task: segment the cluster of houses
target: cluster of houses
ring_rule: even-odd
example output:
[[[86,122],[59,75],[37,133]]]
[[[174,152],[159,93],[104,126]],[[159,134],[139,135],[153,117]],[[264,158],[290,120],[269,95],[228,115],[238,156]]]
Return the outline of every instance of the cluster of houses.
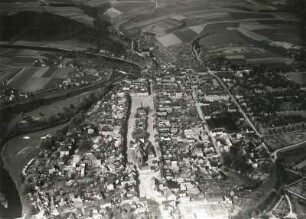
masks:
[[[57,86],[62,89],[74,87],[79,87],[88,85],[95,82],[99,81],[106,76],[111,73],[109,69],[97,70],[99,69],[93,68],[74,68],[74,71],[70,73],[69,72],[69,77],[68,77],[62,82]]]
[[[77,60],[73,58],[62,56],[47,56],[47,57],[35,59],[33,66],[38,67],[47,67],[58,68],[61,70],[57,70],[57,77],[59,77],[58,82],[54,84],[55,88],[65,89],[75,87],[79,87],[88,85],[92,83],[100,80],[110,74],[111,69],[104,67],[99,66],[83,60]]]
[[[122,203],[137,197],[137,171],[135,166],[126,162],[126,153],[123,143],[124,139],[123,132],[127,115],[128,103],[128,99],[125,93],[121,90],[116,90],[107,97],[108,101],[100,101],[91,108],[88,112],[85,121],[68,129],[62,130],[61,136],[56,136],[52,138],[46,138],[42,144],[43,149],[29,166],[24,173],[26,192],[27,196],[35,209],[48,218],[53,217],[59,217],[76,212],[78,218],[104,218],[103,215],[108,214],[107,209],[114,208]],[[89,215],[99,214],[100,217],[89,216]]]
[[[145,97],[150,95],[150,84],[147,78],[139,78],[134,80],[126,79],[123,84],[122,90],[126,92],[129,92],[130,96],[141,97]]]
[[[208,137],[204,131],[192,98],[192,93],[191,86],[186,86],[188,82],[187,78],[182,69],[170,69],[162,71],[154,83],[156,114],[155,126],[156,128],[156,138],[162,151],[163,161],[163,167],[162,174],[166,181],[165,183],[160,182],[156,183],[156,189],[163,194],[170,188],[171,192],[177,198],[189,200],[200,196],[201,192],[195,182],[195,176],[198,171],[204,174],[210,172],[218,171],[216,168],[211,166],[209,160],[205,158],[215,151],[210,142]]]
[[[24,94],[20,93],[17,89],[7,86],[5,81],[0,81],[0,102],[1,104],[10,103],[16,100],[21,99],[28,98],[28,94]]]
[[[73,58],[66,57],[62,56],[52,55],[53,54],[49,54],[43,57],[36,58],[34,62],[33,61],[33,66],[38,67],[46,67],[50,66],[57,67],[74,67],[74,62]]]
[[[214,214],[228,215],[231,204],[229,200],[225,199],[224,192],[215,189],[217,185],[212,185],[211,179],[221,177],[221,160],[209,136],[206,132],[197,111],[193,93],[194,86],[188,78],[188,69],[171,67],[163,69],[153,83],[153,88],[155,96],[155,100],[156,118],[154,123],[155,131],[155,137],[161,149],[162,155],[162,160],[161,179],[155,179],[154,190],[167,199],[163,204],[163,213],[171,218],[185,217],[187,215],[184,209],[187,204],[190,212],[193,211],[194,215],[198,215],[200,211],[197,206],[200,204],[206,206],[202,213],[210,211]],[[216,209],[211,209],[206,204],[212,202],[216,203],[216,205],[221,206],[225,203],[230,203],[218,214]]]
[[[220,84],[218,82],[215,78],[213,78],[208,74],[202,74],[200,75],[193,75],[194,79],[193,80],[197,86],[198,90],[198,96],[200,100],[205,102],[224,101],[228,101],[230,97]]]
[[[269,177],[272,165],[268,152],[265,147],[263,147],[259,138],[255,136],[249,126],[245,122],[244,118],[228,95],[219,83],[211,76],[207,74],[193,75],[194,84],[197,88],[197,93],[199,93],[199,99],[204,116],[208,124],[213,137],[216,142],[216,146],[222,154],[231,154],[233,158],[241,156],[242,162],[237,165],[232,162],[230,168],[241,173],[246,169],[245,175],[254,180],[261,182],[265,180]],[[227,77],[224,81],[230,81],[230,79],[234,78],[233,75],[229,75],[220,73],[221,77]]]
[[[245,70],[222,75],[222,79],[235,95],[246,112],[257,127],[259,127],[261,132],[267,134],[277,134],[292,131],[304,130],[306,126],[305,125],[306,105],[305,96],[306,92],[303,86],[297,84],[292,81],[285,75],[281,73],[268,71],[260,72],[256,70]]]

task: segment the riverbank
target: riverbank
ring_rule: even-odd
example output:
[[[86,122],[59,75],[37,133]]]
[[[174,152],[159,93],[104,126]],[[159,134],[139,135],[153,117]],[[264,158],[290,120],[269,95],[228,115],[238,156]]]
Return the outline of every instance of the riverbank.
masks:
[[[22,208],[20,199],[18,193],[17,189],[15,187],[14,183],[11,179],[9,174],[6,170],[2,169],[0,169],[0,191],[5,197],[8,203],[9,203],[7,208],[4,208],[1,204],[0,207],[0,218],[8,218],[6,219],[21,217],[22,213]]]
[[[34,158],[39,150],[40,145],[41,137],[45,136],[49,134],[54,135],[56,131],[61,129],[65,126],[69,124],[69,120],[68,122],[61,125],[57,125],[53,127],[34,132],[31,132],[14,137],[7,141],[2,147],[2,151],[1,155],[2,163],[3,168],[7,171],[9,179],[9,175],[12,182],[10,185],[9,190],[16,191],[16,198],[21,204],[19,207],[20,211],[22,211],[22,216],[25,218],[29,218],[31,208],[27,199],[23,194],[22,177],[21,173],[23,169],[32,158]],[[93,100],[101,99],[113,88],[112,84],[116,81],[121,81],[123,75],[118,75],[120,76],[114,78],[109,82],[107,84],[106,89],[102,89],[96,96]],[[88,102],[89,105],[86,107],[88,107],[94,102]],[[13,217],[7,217],[10,218],[15,218]],[[18,208],[18,206],[15,207]]]
[[[20,204],[20,209],[22,209],[22,215],[28,214],[29,208],[26,198],[22,194],[22,178],[21,173],[23,169],[30,160],[35,157],[36,154],[39,150],[39,144],[42,137],[48,134],[54,135],[56,131],[61,129],[69,123],[64,124],[32,133],[27,134],[26,136],[31,137],[28,139],[23,138],[25,135],[21,135],[11,139],[3,145],[3,149],[1,154],[2,158],[3,168],[7,173],[10,177],[13,184],[14,185],[10,184],[7,190],[13,191],[16,190],[18,196],[19,193],[21,205]],[[15,195],[13,203],[17,203]],[[17,205],[13,207],[17,209]]]

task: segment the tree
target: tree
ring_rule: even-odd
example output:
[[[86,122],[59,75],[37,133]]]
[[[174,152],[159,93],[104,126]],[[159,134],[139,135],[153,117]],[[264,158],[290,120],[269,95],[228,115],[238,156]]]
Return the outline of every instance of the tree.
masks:
[[[92,146],[92,142],[88,140],[84,140],[86,141],[81,141],[79,149],[81,150],[79,151],[86,151],[90,150]]]

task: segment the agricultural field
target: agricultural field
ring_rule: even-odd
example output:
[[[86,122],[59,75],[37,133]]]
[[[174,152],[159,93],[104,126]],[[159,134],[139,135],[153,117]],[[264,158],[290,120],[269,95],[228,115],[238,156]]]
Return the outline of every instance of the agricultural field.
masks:
[[[306,83],[306,72],[290,72],[292,73],[287,73],[287,77],[294,82],[300,85],[305,85]]]
[[[72,53],[61,53],[29,50],[23,49],[18,50],[12,49],[2,49],[0,56],[0,81],[5,81],[8,86],[15,88],[23,93],[32,92],[36,92],[57,87],[61,89],[68,89],[74,87],[85,86],[109,76],[115,66],[119,69],[124,68],[124,65],[118,65],[111,60],[107,60],[99,57],[91,57],[89,60],[89,57],[85,55],[79,55]]]
[[[292,13],[278,11],[279,5],[283,10],[284,6],[280,4],[269,4],[262,1],[252,0],[233,0],[229,1],[195,0],[190,1],[184,0],[171,1],[167,0],[166,1],[158,2],[155,9],[150,13],[146,15],[142,13],[135,14],[133,19],[124,18],[125,12],[122,8],[124,22],[120,23],[123,30],[137,29],[154,34],[156,40],[160,46],[169,51],[174,47],[181,46],[181,44],[188,44],[197,37],[201,38],[200,43],[207,56],[223,55],[226,56],[240,55],[245,57],[245,62],[250,64],[267,63],[282,63],[289,64],[293,61],[290,56],[285,55],[286,51],[281,52],[280,49],[287,50],[296,46],[301,46],[303,41],[301,31],[302,29],[298,18]]]
[[[273,151],[284,147],[290,145],[296,144],[301,142],[305,140],[306,136],[306,132],[293,132],[291,133],[287,133],[276,135],[267,136],[265,137],[265,141],[269,148]]]
[[[81,9],[74,7],[55,7],[45,6],[44,9],[47,12],[55,14],[61,16],[66,17],[72,20],[74,20],[85,25],[85,26],[93,28],[94,26],[94,18],[89,16],[82,11]]]
[[[13,0],[11,1],[1,1],[0,4],[0,15],[10,15],[15,14],[21,11],[39,11],[40,2],[38,1],[21,1],[24,3],[20,4],[16,3],[18,1]]]
[[[245,38],[241,37],[238,31],[234,30],[232,31],[225,31],[221,32],[201,38],[200,43],[199,41],[200,44],[205,50],[211,48],[209,47],[214,47],[227,46],[231,44],[234,45],[247,45],[250,43]]]
[[[186,43],[191,42],[192,42],[192,40],[196,38],[198,34],[191,29],[185,28],[187,29],[183,29],[175,31],[174,34],[181,40]]]
[[[22,4],[18,3],[19,1],[11,0],[13,1],[1,1],[0,6],[0,15],[11,15],[16,14],[22,11],[24,11],[42,12],[42,11],[51,13],[64,17],[74,20],[85,25],[89,27],[93,27],[94,26],[93,21],[95,20],[91,17],[85,14],[82,9],[75,7],[72,3],[71,6],[62,6],[58,7],[54,6],[50,6],[49,4],[45,4],[41,3],[43,2],[30,0],[22,1]]]
[[[255,33],[259,34],[263,36],[267,37],[272,41],[276,41],[285,42],[298,46],[303,46],[305,43],[305,38],[303,39],[302,35],[303,37],[302,29],[304,29],[295,25],[293,26],[283,26],[282,28],[264,29],[255,30]]]
[[[16,62],[15,58],[9,59],[10,63],[5,64],[14,64],[14,67],[6,67],[0,68],[0,81],[6,81],[7,85],[17,89],[24,93],[29,92],[34,92],[45,89],[54,87],[54,86],[59,84],[64,81],[73,70],[73,68],[69,67],[60,68],[56,67],[33,67],[33,63],[35,59],[33,59],[27,63],[21,62]],[[21,59],[20,57],[17,61]]]
[[[229,21],[225,22],[207,23],[201,32],[199,36],[200,37],[205,37],[211,35],[217,34],[221,32],[223,32],[234,29],[238,27],[239,27],[239,23],[234,21]]]
[[[3,79],[10,78],[7,82],[7,85],[15,88],[23,92],[34,92],[45,89],[54,87],[54,86],[59,84],[64,81],[73,70],[73,68],[67,67],[62,68],[52,67],[25,67],[21,68],[14,69],[17,71],[11,71],[11,73],[4,75]]]
[[[24,114],[26,116],[41,117],[46,119],[53,115],[55,116],[59,113],[64,113],[64,107],[65,107],[69,108],[72,104],[74,108],[78,108],[83,99],[87,97],[92,93],[88,92],[87,92],[76,96],[70,97],[63,100],[57,101],[50,104],[44,105],[42,105],[31,111]]]
[[[158,37],[157,39],[164,47],[168,47],[174,45],[176,45],[182,43],[182,41],[175,35],[171,33],[161,37]]]

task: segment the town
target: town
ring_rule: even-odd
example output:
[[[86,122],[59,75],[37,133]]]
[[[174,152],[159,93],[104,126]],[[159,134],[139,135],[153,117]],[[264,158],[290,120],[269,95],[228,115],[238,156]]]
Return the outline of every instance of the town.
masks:
[[[22,218],[47,219],[67,218],[94,219],[190,219],[194,218],[213,219],[246,219],[277,218],[304,219],[306,214],[305,172],[306,168],[306,111],[305,64],[303,58],[306,52],[298,37],[278,37],[279,29],[295,30],[302,18],[284,10],[286,0],[271,4],[265,1],[238,1],[232,5],[222,1],[218,7],[207,0],[205,5],[193,1],[192,7],[174,6],[175,2],[140,1],[133,11],[118,1],[111,5],[95,6],[95,0],[77,7],[48,1],[41,3],[39,15],[52,16],[63,13],[60,7],[72,10],[70,21],[80,19],[84,29],[92,17],[96,20],[109,18],[109,23],[101,22],[87,32],[72,23],[67,35],[78,32],[80,38],[98,42],[99,46],[91,47],[80,42],[68,48],[57,42],[47,46],[37,42],[14,44],[1,43],[0,62],[0,82],[1,138],[1,166],[8,171],[19,196],[22,208]],[[8,195],[0,188],[1,204],[9,208]],[[58,29],[63,20],[56,18]],[[134,5],[133,0],[122,3]],[[171,6],[178,10],[174,13],[170,10]]]

